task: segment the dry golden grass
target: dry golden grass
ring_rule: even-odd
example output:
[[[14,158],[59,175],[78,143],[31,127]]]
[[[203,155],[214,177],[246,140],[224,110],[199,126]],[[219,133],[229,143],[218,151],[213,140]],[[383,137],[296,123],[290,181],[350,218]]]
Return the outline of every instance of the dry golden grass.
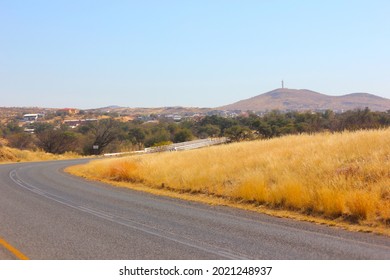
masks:
[[[35,151],[21,150],[7,147],[3,145],[0,149],[0,163],[22,162],[33,161],[58,160],[56,159],[68,159],[80,157],[78,154],[72,153],[67,153],[60,155],[56,155],[48,153],[41,151]]]
[[[310,135],[288,136],[272,140],[237,143],[191,151],[153,154],[114,159],[94,161],[86,165],[77,167],[77,174],[92,179],[121,182],[140,183],[151,188],[163,188],[179,192],[203,194],[215,197],[223,197],[240,204],[249,203],[275,209],[282,209],[336,221],[389,229],[390,219],[390,129],[385,130],[365,131]]]

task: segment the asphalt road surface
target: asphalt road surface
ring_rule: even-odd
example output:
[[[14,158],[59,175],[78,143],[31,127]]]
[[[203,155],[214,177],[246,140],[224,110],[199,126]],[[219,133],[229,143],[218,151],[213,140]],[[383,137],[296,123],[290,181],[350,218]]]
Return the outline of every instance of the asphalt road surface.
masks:
[[[67,174],[62,171],[64,167],[85,161],[86,160],[70,160],[45,162],[0,165],[0,238],[31,259],[390,259],[390,238],[368,233],[354,233],[334,228],[274,217],[226,207],[212,206],[169,198],[156,196],[100,183],[90,182]],[[0,245],[0,259],[17,259],[16,255]]]

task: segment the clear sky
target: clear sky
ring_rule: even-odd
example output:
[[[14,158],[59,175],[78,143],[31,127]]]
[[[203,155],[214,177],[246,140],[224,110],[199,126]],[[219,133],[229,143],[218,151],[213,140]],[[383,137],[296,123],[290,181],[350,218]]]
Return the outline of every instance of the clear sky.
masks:
[[[297,0],[186,0],[176,1],[128,0],[92,1],[74,0],[54,0],[40,1],[0,0],[0,106],[31,106],[93,108],[114,105],[137,107],[181,106],[212,107],[224,105],[281,87],[281,79],[285,80],[285,87],[299,89],[304,88],[332,95],[338,95],[356,92],[367,92],[390,98],[390,1],[368,0],[364,1],[320,0],[301,1]]]

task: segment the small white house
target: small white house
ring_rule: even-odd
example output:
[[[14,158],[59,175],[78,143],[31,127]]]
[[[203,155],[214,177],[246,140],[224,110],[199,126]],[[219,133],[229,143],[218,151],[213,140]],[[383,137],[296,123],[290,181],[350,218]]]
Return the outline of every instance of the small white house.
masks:
[[[174,121],[179,122],[183,119],[182,118],[180,115],[174,115],[173,118]]]
[[[23,117],[23,121],[28,122],[33,122],[37,120],[38,120],[39,115],[37,114],[25,114]]]

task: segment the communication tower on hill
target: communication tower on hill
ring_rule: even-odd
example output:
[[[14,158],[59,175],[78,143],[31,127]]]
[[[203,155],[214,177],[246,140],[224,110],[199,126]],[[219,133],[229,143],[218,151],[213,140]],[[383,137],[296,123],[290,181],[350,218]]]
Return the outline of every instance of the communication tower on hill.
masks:
[[[281,81],[282,89],[284,88],[284,81],[283,80]]]

